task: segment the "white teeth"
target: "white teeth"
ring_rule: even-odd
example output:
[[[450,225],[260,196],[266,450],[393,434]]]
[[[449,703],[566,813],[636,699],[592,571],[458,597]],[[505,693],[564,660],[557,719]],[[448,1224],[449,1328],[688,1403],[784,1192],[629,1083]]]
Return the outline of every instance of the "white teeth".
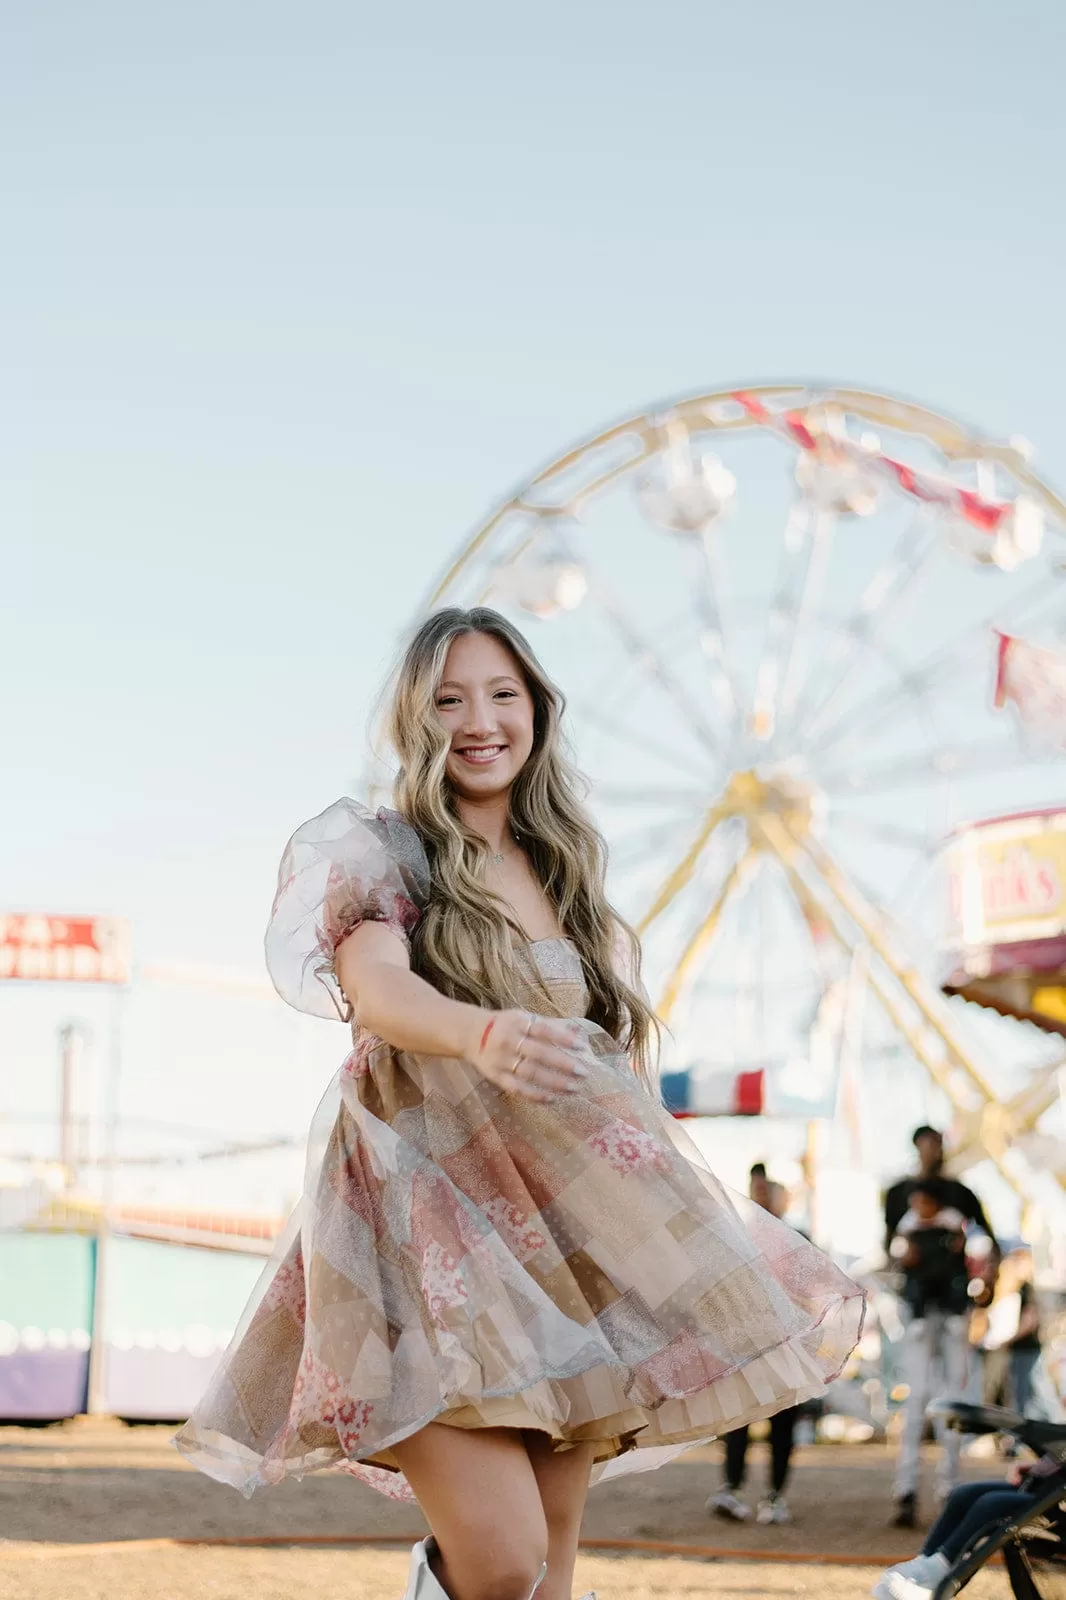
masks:
[[[504,746],[489,746],[487,747],[469,747],[458,752],[466,760],[476,763],[486,763],[496,758],[503,750]]]

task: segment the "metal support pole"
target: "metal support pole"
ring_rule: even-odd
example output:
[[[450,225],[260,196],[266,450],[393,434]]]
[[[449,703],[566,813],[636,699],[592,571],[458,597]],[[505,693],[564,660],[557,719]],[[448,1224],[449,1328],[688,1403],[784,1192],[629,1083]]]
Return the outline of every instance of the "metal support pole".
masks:
[[[701,855],[716,827],[727,817],[734,814],[733,808],[725,802],[717,802],[709,808],[689,849],[670,875],[657,897],[637,925],[636,931],[642,937],[651,925],[669,906],[691,879]]]
[[[62,1192],[66,1193],[75,1187],[78,1165],[78,1144],[75,1102],[84,1052],[85,1037],[83,1028],[77,1022],[67,1022],[58,1029],[59,1061],[59,1127],[58,1154],[62,1177]]]
[[[114,1179],[117,1151],[118,1115],[121,1068],[122,1029],[127,989],[117,989],[112,993],[108,1043],[108,1063],[102,1147],[102,1179],[95,1240],[92,1321],[89,1361],[87,1409],[90,1414],[107,1413],[107,1331],[108,1279],[111,1245],[110,1213],[114,1200]]]
[[[750,844],[729,871],[718,890],[707,916],[694,933],[683,951],[662,993],[656,1010],[663,1022],[668,1024],[687,976],[696,960],[713,940],[726,905],[749,871],[758,853]]]

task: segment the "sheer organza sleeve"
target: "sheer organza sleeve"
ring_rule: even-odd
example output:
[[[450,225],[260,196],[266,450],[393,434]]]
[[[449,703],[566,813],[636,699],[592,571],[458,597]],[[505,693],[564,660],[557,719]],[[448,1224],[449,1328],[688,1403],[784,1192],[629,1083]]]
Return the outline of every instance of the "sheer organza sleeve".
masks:
[[[334,955],[340,942],[365,920],[383,922],[407,944],[429,899],[430,875],[425,852],[416,832],[396,813],[382,808],[376,814],[350,798],[342,798],[299,828],[287,844],[279,870],[278,886],[265,939],[266,964],[272,981],[280,996],[295,1008],[321,1017],[351,1020],[351,1009],[340,990],[334,969]]]

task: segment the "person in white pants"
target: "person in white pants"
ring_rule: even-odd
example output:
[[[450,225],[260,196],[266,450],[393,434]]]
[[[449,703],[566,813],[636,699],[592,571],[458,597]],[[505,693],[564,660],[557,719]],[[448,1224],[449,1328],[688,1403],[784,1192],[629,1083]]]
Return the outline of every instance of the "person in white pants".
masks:
[[[905,1330],[903,1348],[904,1377],[910,1391],[906,1404],[904,1427],[896,1473],[897,1525],[913,1527],[919,1483],[920,1447],[924,1430],[926,1410],[931,1400],[942,1393],[960,1398],[966,1391],[969,1369],[968,1313],[959,1314],[931,1307],[922,1315],[912,1317]],[[938,1420],[936,1425],[939,1450],[937,1469],[937,1498],[941,1503],[957,1484],[962,1436]]]
[[[966,1256],[968,1227],[987,1236],[990,1248],[986,1287],[994,1281],[999,1251],[980,1202],[968,1187],[943,1172],[943,1137],[925,1125],[913,1134],[921,1171],[891,1187],[885,1199],[886,1248],[903,1273],[902,1298],[906,1324],[903,1349],[904,1374],[909,1390],[896,1483],[896,1527],[912,1527],[916,1525],[920,1448],[928,1402],[941,1393],[963,1397],[969,1374],[969,1315],[973,1304]],[[944,1497],[957,1482],[960,1436],[938,1429],[941,1447],[938,1471],[938,1491]]]

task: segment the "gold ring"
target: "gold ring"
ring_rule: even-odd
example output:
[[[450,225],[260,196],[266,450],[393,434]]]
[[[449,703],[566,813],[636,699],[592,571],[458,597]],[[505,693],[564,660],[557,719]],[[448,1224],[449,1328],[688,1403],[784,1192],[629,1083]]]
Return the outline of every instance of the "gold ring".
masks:
[[[520,1040],[515,1060],[510,1069],[511,1074],[516,1078],[521,1076],[518,1069],[524,1058],[522,1048],[531,1031],[535,1019],[534,1014],[529,1013],[525,1030]]]

